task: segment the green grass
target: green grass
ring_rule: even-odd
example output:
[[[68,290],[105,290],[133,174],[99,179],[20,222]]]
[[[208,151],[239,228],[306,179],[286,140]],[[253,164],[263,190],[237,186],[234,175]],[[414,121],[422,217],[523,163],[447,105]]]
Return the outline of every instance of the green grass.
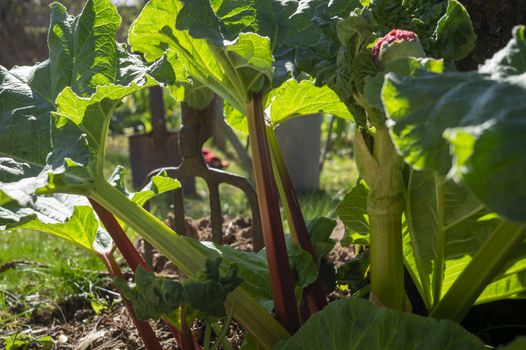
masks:
[[[11,232],[0,232],[0,266],[12,261],[27,262],[18,265],[0,274],[0,327],[13,323],[20,317],[30,317],[33,305],[39,304],[54,303],[58,300],[74,295],[89,298],[97,298],[97,286],[103,282],[98,272],[105,271],[104,265],[98,258],[75,246],[66,243],[62,240],[47,234],[28,230],[20,230]],[[13,308],[18,309],[18,312],[12,312]]]

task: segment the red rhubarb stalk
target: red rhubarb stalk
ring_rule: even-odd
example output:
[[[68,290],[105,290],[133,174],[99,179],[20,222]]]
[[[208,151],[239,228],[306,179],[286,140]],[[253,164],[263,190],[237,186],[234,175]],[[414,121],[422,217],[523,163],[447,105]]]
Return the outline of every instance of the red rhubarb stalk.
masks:
[[[152,271],[152,270],[141,256],[120,225],[114,215],[92,199],[89,199],[90,203],[99,217],[108,232],[127,263],[134,272],[139,265],[147,271]],[[200,349],[200,347],[195,341],[189,329],[178,330],[165,320],[163,320],[167,325],[170,330],[183,350],[189,350]],[[128,307],[129,301],[123,297],[127,309],[133,311],[133,316],[130,311],[130,316],[135,317],[135,313],[131,307]],[[142,324],[136,325],[140,335]],[[146,322],[147,326],[151,328]]]
[[[269,141],[274,169],[274,173],[277,174],[276,180],[289,225],[293,240],[304,250],[308,252],[313,258],[315,262],[317,258],[314,251],[296,193],[289,173],[281,153],[274,130],[270,127],[267,127],[267,136]],[[314,283],[308,286],[304,292],[304,299],[307,306],[307,317],[321,310],[327,303],[323,290],[323,286],[319,274]]]
[[[250,145],[253,157],[253,168],[259,204],[263,235],[265,244],[276,315],[279,322],[292,334],[298,329],[300,324],[293,284],[285,242],[279,204],[279,199],[273,171],[266,131],[266,125],[262,105],[262,98],[260,94],[254,94],[252,100],[247,104],[248,126],[251,139]]]

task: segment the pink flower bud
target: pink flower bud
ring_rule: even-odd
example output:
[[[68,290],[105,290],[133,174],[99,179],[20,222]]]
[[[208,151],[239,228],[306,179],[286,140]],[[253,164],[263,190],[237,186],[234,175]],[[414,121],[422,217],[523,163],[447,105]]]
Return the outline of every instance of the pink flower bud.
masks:
[[[424,57],[425,54],[417,36],[414,32],[398,29],[394,29],[376,42],[372,50],[372,58],[377,64],[381,61],[380,67],[388,61],[405,57]]]

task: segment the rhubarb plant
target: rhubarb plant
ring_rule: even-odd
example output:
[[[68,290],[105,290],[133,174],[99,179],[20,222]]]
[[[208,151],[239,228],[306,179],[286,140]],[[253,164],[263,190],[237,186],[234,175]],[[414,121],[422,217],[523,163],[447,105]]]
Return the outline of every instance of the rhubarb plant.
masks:
[[[472,166],[465,163],[471,156],[480,128],[468,128],[476,118],[483,118],[482,107],[489,95],[486,88],[496,83],[484,78],[482,73],[493,74],[496,80],[511,75],[520,75],[523,40],[519,29],[510,45],[482,67],[480,73],[452,73],[453,62],[465,56],[473,46],[474,37],[466,11],[457,1],[427,2],[371,1],[342,18],[338,16],[338,2],[317,6],[315,20],[324,31],[319,40],[299,48],[298,66],[316,77],[316,83],[329,85],[346,103],[360,127],[355,136],[356,159],[362,179],[341,204],[338,211],[355,243],[370,245],[371,287],[374,301],[401,309],[405,307],[402,277],[404,261],[430,313],[435,316],[460,320],[475,302],[480,303],[514,296],[523,292],[522,271],[524,249],[518,248],[524,240],[523,227],[508,220],[517,222],[518,201],[521,195],[516,186],[522,179],[509,182],[509,193],[505,192],[501,179],[506,174],[523,174],[517,169],[488,165],[487,160],[502,158],[482,152]],[[475,78],[482,80],[476,91],[463,82]],[[485,150],[494,146],[497,135],[486,136]],[[501,115],[506,112],[494,103],[490,113]],[[333,52],[322,50],[332,38],[335,43]],[[457,122],[466,123],[466,129],[452,131]],[[485,177],[491,169],[500,169],[499,176]],[[438,90],[447,97],[448,104],[442,103]],[[487,122],[485,130],[494,130],[494,124]],[[509,167],[521,162],[520,155]]]
[[[438,321],[400,312],[408,309],[403,286],[404,262],[432,316],[460,320],[473,303],[519,296],[524,290],[524,183],[522,100],[524,93],[524,27],[518,27],[510,44],[476,72],[453,73],[454,64],[473,48],[474,36],[467,13],[459,1],[386,1],[150,0],[130,29],[129,44],[142,57],[129,53],[127,47],[114,41],[121,20],[110,0],[88,0],[80,16],[70,16],[62,5],[53,3],[49,39],[50,59],[31,67],[0,68],[0,229],[31,228],[52,233],[105,258],[116,244],[137,274],[135,285],[118,282],[143,318],[165,318],[184,330],[189,316],[216,317],[226,312],[237,320],[263,348],[308,349],[322,340],[324,348],[359,348],[361,338],[384,349],[403,336],[400,348],[484,348],[482,343],[450,321]],[[123,171],[119,168],[109,180],[104,177],[105,147],[112,112],[124,96],[161,83],[178,99],[200,109],[208,104],[212,92],[222,97],[230,107],[228,122],[250,136],[266,249],[256,255],[181,237],[141,207],[146,200],[180,185],[160,174],[143,190],[133,195],[123,187]],[[336,222],[323,218],[306,225],[274,135],[274,128],[287,119],[314,113],[332,114],[356,123],[355,154],[361,178],[338,211],[355,241],[370,246],[371,300],[390,309],[349,298],[324,308],[326,301],[320,285],[319,265],[333,245],[328,237]],[[130,227],[168,257],[188,279],[183,282],[167,281],[143,270],[123,231]],[[284,236],[279,204],[280,200],[292,234]],[[199,347],[195,343],[177,339],[185,350]],[[395,331],[390,337],[375,333],[387,327]],[[108,269],[118,275],[114,261],[108,261]]]
[[[353,115],[357,125],[354,141],[355,158],[362,180],[350,198],[367,188],[363,208],[358,208],[346,199],[339,210],[342,217],[367,220],[346,222],[349,231],[358,225],[359,234],[370,246],[371,301],[398,309],[407,309],[403,279],[404,259],[402,234],[404,226],[402,215],[404,211],[404,162],[397,152],[390,138],[380,94],[385,75],[389,72],[396,72],[403,76],[419,75],[426,71],[440,72],[467,54],[473,46],[475,38],[467,12],[458,1],[361,1],[350,9],[341,1],[313,3],[310,10],[313,20],[318,26],[317,32],[310,30],[309,40],[296,47],[296,58],[297,68],[315,77],[316,85],[327,86],[334,90]],[[355,208],[356,213],[346,212],[346,208]]]
[[[49,39],[50,59],[31,67],[15,67],[10,70],[0,67],[1,103],[0,143],[1,147],[0,194],[2,213],[12,217],[14,211],[20,216],[13,219],[18,222],[26,222],[35,218],[34,210],[40,210],[34,203],[59,193],[84,196],[109,211],[150,242],[186,274],[191,275],[202,270],[206,259],[207,247],[194,245],[178,235],[104,178],[103,172],[106,139],[112,111],[123,97],[138,90],[158,84],[156,79],[168,82],[174,79],[174,71],[164,56],[147,66],[138,57],[127,52],[124,45],[115,42],[115,34],[121,19],[109,0],[89,0],[78,17],[69,16],[62,5],[53,3]],[[237,320],[263,344],[268,347],[279,339],[285,338],[288,334],[241,285],[226,298],[236,300],[233,312]]]

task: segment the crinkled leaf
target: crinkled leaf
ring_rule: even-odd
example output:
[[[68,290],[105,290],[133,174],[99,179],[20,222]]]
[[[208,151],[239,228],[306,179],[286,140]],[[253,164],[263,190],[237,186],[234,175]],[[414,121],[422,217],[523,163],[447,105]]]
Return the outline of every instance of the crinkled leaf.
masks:
[[[28,206],[24,207],[20,207],[16,202],[11,202],[0,207],[0,231],[6,230],[23,229],[31,229],[48,233],[75,244],[88,251],[94,254],[99,254],[107,252],[111,247],[111,239],[108,234],[101,226],[87,200],[83,197],[72,195],[62,195],[58,194],[51,196],[40,196],[32,203]]]
[[[352,190],[344,198],[339,205],[336,212],[338,216],[344,224],[348,235],[350,236],[350,241],[355,244],[369,245],[369,221],[367,211],[367,204],[368,188],[364,180],[360,179]]]
[[[199,38],[206,38],[217,46],[221,45],[223,40],[232,40],[242,33],[253,32],[273,39],[272,47],[276,47],[286,40],[294,41],[302,37],[298,35],[313,24],[309,21],[311,16],[293,16],[309,9],[308,1],[242,0],[181,0],[184,4],[178,24],[178,29],[188,29],[192,36]]]
[[[447,320],[439,320],[415,315],[373,305],[364,300],[353,298],[333,302],[321,311],[312,316],[300,329],[285,342],[276,346],[278,350],[325,349],[450,349],[485,349],[484,344],[476,337],[465,330],[457,323]]]
[[[58,3],[52,3],[51,8],[51,24],[49,32],[48,43],[50,47],[50,76],[52,80],[51,96],[56,97],[66,86],[70,86],[78,95],[92,94],[98,85],[104,85],[113,83],[117,77],[118,67],[115,57],[117,56],[117,46],[115,40],[116,32],[120,26],[121,20],[114,5],[109,0],[88,0],[81,14],[77,17],[68,15],[65,7]]]
[[[266,253],[264,249],[257,253],[240,251],[226,246],[217,245],[211,242],[200,242],[190,239],[187,240],[195,245],[203,244],[211,249],[207,251],[208,259],[214,259],[221,255],[225,267],[235,264],[243,281],[242,286],[264,307],[269,311],[273,309],[273,301],[270,283]],[[295,280],[296,288],[296,294],[299,295],[304,287],[312,283],[316,278],[318,274],[318,270],[316,264],[310,255],[296,244],[288,236],[287,241],[287,250],[289,257],[290,266]]]
[[[215,318],[223,316],[225,312],[223,304],[228,294],[236,288],[242,281],[238,275],[235,265],[229,265],[227,275],[221,275],[219,268],[222,259],[218,257],[213,260],[207,259],[205,263],[205,270],[193,276],[182,283],[163,277],[158,277],[153,273],[145,271],[140,265],[135,272],[135,286],[130,286],[124,281],[117,278],[116,282],[118,287],[133,304],[138,316],[142,320],[159,319],[174,312],[182,305],[188,306],[191,312],[195,311],[201,317],[210,317]]]
[[[312,15],[312,22],[319,26],[302,34],[308,39],[297,45],[296,60],[299,69],[315,77],[317,85],[326,85],[333,89],[353,114],[357,123],[365,127],[365,113],[363,104],[358,97],[362,95],[366,78],[375,76],[379,71],[372,62],[370,48],[376,40],[394,28],[409,30],[417,33],[426,52],[433,57],[455,60],[465,57],[474,44],[475,36],[465,9],[456,0],[442,1],[412,1],[402,0],[350,2],[353,6],[339,13],[340,1],[310,1],[304,6],[311,7],[311,11],[304,11],[304,15]]]
[[[182,301],[183,286],[180,282],[161,277],[156,277],[154,273],[146,272],[142,266],[138,266],[135,272],[135,286],[130,286],[124,280],[116,279],[115,282],[119,289],[132,303],[139,319],[143,320],[158,319],[175,311],[181,305]]]
[[[176,0],[153,0],[147,4],[130,29],[129,42],[135,51],[143,52],[147,59],[156,59],[166,52],[176,74],[178,87],[190,90],[194,88],[194,81],[198,81],[201,85],[195,85],[195,88],[207,87],[227,101],[237,109],[244,112],[249,91],[262,86],[258,78],[266,75],[269,79],[272,71],[272,58],[268,39],[253,33],[232,37],[229,42],[223,42],[222,35],[217,25],[218,20],[208,1],[197,1],[184,5],[199,8],[201,12],[193,12],[189,15],[183,8],[183,2]],[[192,18],[198,13],[196,20],[187,20]],[[192,24],[188,30],[187,25]],[[193,94],[189,92],[182,95]]]
[[[210,249],[206,251],[209,259],[214,259],[220,256],[223,258],[223,266],[227,267],[233,264],[237,265],[237,268],[240,276],[243,280],[242,287],[248,291],[263,307],[269,311],[273,310],[273,301],[269,278],[267,261],[264,253],[254,253],[241,251],[225,246],[217,245],[211,242],[201,242],[190,239],[187,240],[194,245],[204,245]]]
[[[70,120],[77,125],[86,135],[88,146],[94,159],[90,162],[94,172],[101,172],[101,164],[103,157],[105,145],[105,141],[107,136],[111,114],[117,102],[127,95],[147,87],[157,85],[157,82],[147,75],[145,78],[126,86],[117,85],[115,84],[98,86],[94,94],[88,97],[83,97],[76,95],[70,87],[65,88],[57,98],[56,102],[58,107],[56,115]]]
[[[223,276],[220,273],[219,266],[223,258],[217,258],[214,260],[207,259],[205,263],[205,270],[184,282],[183,299],[191,308],[209,317],[220,317],[225,315],[224,302],[228,294],[240,285],[243,280],[238,274],[237,266],[233,264],[228,267],[228,273]]]

